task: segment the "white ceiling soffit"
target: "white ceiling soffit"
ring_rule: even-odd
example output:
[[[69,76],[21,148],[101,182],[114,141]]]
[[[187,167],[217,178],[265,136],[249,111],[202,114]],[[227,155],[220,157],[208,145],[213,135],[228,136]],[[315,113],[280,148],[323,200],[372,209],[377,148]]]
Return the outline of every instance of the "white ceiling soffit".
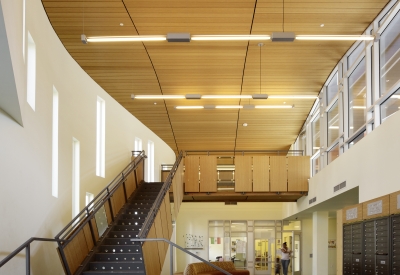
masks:
[[[22,126],[23,126],[21,111],[19,103],[17,91],[11,59],[5,26],[3,13],[1,3],[0,5],[0,65],[0,109],[4,110],[9,116]]]

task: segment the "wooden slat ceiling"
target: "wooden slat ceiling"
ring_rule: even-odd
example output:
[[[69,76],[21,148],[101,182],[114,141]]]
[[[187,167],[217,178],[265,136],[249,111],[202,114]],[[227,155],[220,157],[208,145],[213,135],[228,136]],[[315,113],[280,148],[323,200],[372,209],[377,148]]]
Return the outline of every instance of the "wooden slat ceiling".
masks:
[[[53,28],[70,54],[91,77],[125,108],[152,130],[174,150],[287,150],[295,140],[315,100],[286,99],[250,100],[131,100],[131,94],[162,94],[166,95],[183,94],[248,94],[263,93],[278,95],[317,95],[331,71],[353,42],[296,41],[292,43],[278,43],[266,41],[260,52],[259,41],[220,42],[214,41],[192,41],[188,43],[145,42],[93,43],[85,45],[79,40],[82,32],[89,36],[159,35],[175,32],[185,32],[193,35],[252,34],[270,34],[277,31],[294,32],[298,34],[361,34],[387,3],[387,0],[208,0],[161,0],[157,1],[141,0],[42,0],[43,4]],[[280,104],[295,104],[294,109],[272,110],[177,110],[173,106],[182,105]]]

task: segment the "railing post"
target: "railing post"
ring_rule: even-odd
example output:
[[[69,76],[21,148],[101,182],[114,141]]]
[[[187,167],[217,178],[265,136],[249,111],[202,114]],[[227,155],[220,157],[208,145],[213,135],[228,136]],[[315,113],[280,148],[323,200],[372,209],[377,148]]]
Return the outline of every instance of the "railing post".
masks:
[[[30,275],[30,245],[29,243],[26,247],[26,275]]]
[[[170,275],[173,275],[173,247],[172,245],[168,245],[170,246]]]

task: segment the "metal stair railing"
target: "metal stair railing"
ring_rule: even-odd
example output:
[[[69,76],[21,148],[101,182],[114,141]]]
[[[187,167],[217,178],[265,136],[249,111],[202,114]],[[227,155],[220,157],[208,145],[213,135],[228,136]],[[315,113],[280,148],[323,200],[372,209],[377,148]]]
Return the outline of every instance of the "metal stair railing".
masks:
[[[181,151],[178,156],[167,178],[164,183],[164,184],[150,210],[143,224],[141,231],[138,236],[138,238],[146,238],[149,231],[157,214],[158,210],[159,210],[165,196],[169,190],[176,172],[183,157],[183,152]]]
[[[173,247],[177,248],[185,253],[190,255],[201,261],[209,266],[214,268],[222,272],[227,275],[232,275],[232,274],[225,270],[215,265],[191,252],[172,242],[166,239],[160,238],[133,238],[135,239],[131,239],[131,241],[138,241],[142,242],[153,241],[157,242],[158,241],[162,241],[168,243],[170,246],[170,275],[174,275],[173,268]]]
[[[91,220],[100,209],[108,202],[110,203],[111,217],[114,220],[114,215],[110,200],[110,199],[118,188],[123,184],[129,174],[135,170],[142,161],[147,157],[144,150],[140,152],[133,151],[132,154],[139,153],[103,190],[68,224],[54,237],[58,241],[59,247],[59,251],[65,271],[68,275],[72,274],[65,254],[64,249],[69,242],[88,224],[94,245],[97,242]],[[138,185],[137,180],[135,185]]]
[[[37,241],[56,242],[64,242],[65,240],[60,239],[40,238],[36,237],[32,237],[16,249],[10,254],[0,262],[0,268],[13,258],[20,252],[24,249],[25,249],[26,267],[26,275],[30,275],[30,245],[33,241]]]

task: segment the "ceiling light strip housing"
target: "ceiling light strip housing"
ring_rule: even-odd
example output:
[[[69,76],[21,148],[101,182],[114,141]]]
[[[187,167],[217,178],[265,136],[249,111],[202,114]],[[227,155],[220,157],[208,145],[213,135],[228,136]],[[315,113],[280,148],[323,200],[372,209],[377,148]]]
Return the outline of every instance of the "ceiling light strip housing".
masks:
[[[371,35],[296,35],[296,40],[374,40],[375,37]]]
[[[194,106],[175,106],[175,109],[289,109],[294,108],[294,105],[253,105],[249,104],[247,105],[214,105]]]

